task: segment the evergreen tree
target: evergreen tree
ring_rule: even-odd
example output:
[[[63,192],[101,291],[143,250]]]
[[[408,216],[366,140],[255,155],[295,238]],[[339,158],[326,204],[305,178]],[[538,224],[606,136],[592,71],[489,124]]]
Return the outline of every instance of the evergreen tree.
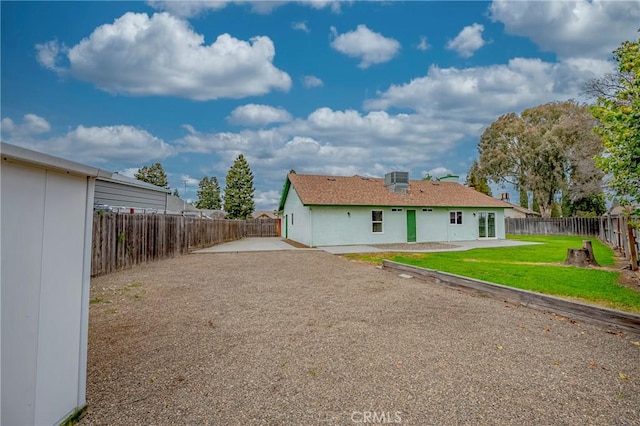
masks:
[[[469,187],[473,188],[477,191],[487,195],[492,196],[490,187],[486,178],[482,173],[478,164],[477,160],[474,160],[469,171],[467,175],[466,184]]]
[[[217,177],[213,176],[210,180],[206,175],[199,183],[199,189],[197,193],[199,199],[195,204],[196,207],[200,209],[206,209],[219,210],[221,207],[220,189]]]
[[[244,219],[250,216],[254,210],[255,206],[253,198],[255,190],[253,184],[253,175],[247,162],[244,156],[241,153],[235,160],[226,177],[226,185],[224,197],[224,209],[229,219]]]
[[[180,197],[180,196],[179,192],[177,188],[173,188],[175,189],[173,190],[172,195],[176,197]]]
[[[167,176],[160,163],[156,163],[150,166],[144,166],[138,170],[136,174],[134,175],[136,179],[158,186],[164,188],[169,188]]]

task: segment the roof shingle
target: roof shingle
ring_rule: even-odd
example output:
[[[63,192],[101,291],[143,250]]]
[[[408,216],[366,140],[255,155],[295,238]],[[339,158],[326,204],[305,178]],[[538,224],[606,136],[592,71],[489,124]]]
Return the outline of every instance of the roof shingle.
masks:
[[[455,182],[444,182],[417,180],[410,180],[408,194],[393,193],[384,186],[384,179],[365,177],[356,175],[351,177],[314,175],[289,174],[288,178],[304,205],[386,206],[425,207],[483,207],[512,208],[509,204],[481,193]]]

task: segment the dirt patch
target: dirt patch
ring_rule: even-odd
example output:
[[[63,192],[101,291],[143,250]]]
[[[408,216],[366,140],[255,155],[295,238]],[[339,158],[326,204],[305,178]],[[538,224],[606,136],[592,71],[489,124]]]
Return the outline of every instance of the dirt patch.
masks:
[[[615,270],[620,272],[620,276],[619,283],[624,286],[629,288],[639,293],[640,293],[640,271],[631,271],[631,264],[630,260],[626,259],[617,252]]]
[[[303,244],[289,239],[283,239],[283,241],[296,248],[309,248],[309,246]]]
[[[561,317],[483,297],[476,297],[413,279],[406,279],[377,268],[319,251],[202,254],[183,256],[92,279],[87,386],[88,412],[80,424],[210,424],[320,425],[351,424],[362,419],[363,412],[389,413],[403,424],[638,424],[640,398],[640,337],[565,320]]]

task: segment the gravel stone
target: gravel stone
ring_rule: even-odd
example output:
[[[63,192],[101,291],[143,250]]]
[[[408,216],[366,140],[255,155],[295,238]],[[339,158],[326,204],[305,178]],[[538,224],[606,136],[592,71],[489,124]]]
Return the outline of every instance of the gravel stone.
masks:
[[[489,424],[640,425],[640,342],[640,335],[615,332],[548,313],[443,288],[434,283],[404,279],[388,271],[320,251],[191,254],[145,265],[129,270],[92,279],[87,386],[88,410],[80,425],[350,425],[372,421],[412,425]]]

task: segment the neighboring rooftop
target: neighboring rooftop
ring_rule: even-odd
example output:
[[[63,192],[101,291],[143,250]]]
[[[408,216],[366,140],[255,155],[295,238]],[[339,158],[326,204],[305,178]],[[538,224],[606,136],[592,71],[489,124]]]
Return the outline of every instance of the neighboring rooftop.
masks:
[[[525,214],[529,216],[541,216],[540,212],[536,212],[527,208],[511,203],[507,202],[515,211]]]
[[[303,204],[309,205],[396,206],[434,207],[485,207],[512,208],[513,206],[455,182],[445,182],[418,180],[410,180],[407,194],[396,193],[389,190],[385,185],[385,179],[379,178],[364,177],[357,175],[349,177],[335,176],[289,174],[280,208],[283,208],[284,200],[291,184],[294,187]]]
[[[170,193],[171,191],[170,189],[164,188],[133,178],[115,172],[108,178],[100,178],[103,180],[108,181],[112,181],[128,185],[135,186],[158,191],[166,193]]]

